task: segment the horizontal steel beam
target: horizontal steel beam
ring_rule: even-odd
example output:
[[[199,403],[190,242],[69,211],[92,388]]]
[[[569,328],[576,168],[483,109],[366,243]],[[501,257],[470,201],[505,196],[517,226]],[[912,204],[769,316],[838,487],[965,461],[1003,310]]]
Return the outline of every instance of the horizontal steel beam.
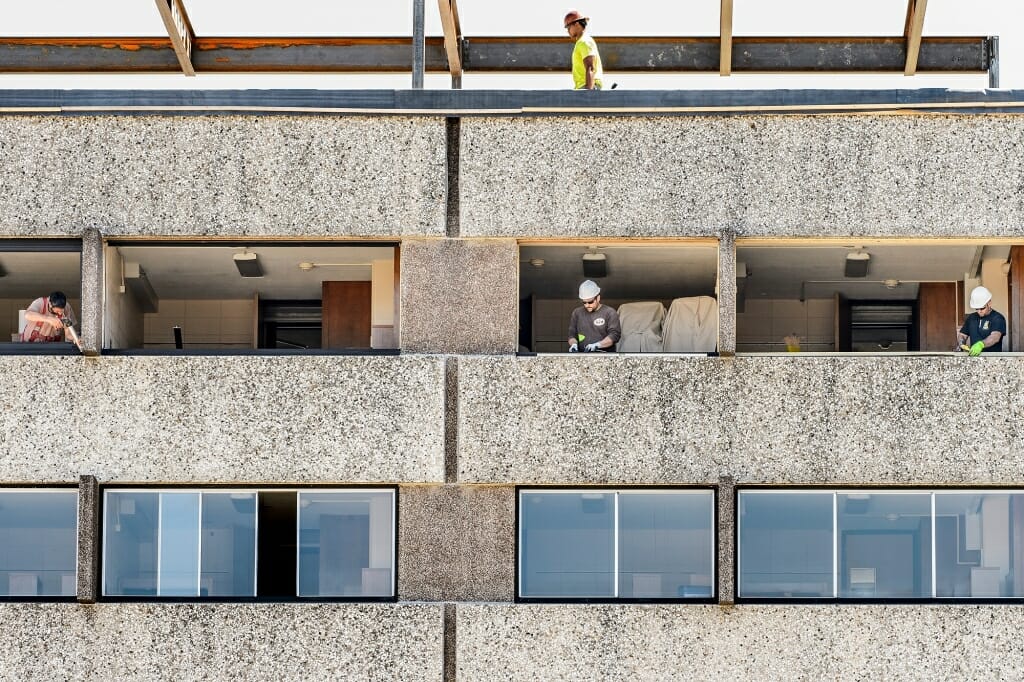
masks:
[[[411,37],[379,38],[196,38],[191,57],[197,73],[292,72],[374,73],[411,71]],[[0,38],[0,73],[99,73],[180,72],[180,66],[169,38]],[[882,72],[903,73],[907,55],[905,38],[732,38],[732,72],[794,73],[807,72]],[[718,73],[721,59],[719,37],[684,38],[606,37],[597,39],[605,68],[611,72]],[[568,70],[572,45],[567,39],[549,37],[478,37],[463,40],[464,70],[471,72],[550,72]],[[989,68],[988,38],[933,38],[922,38],[917,72],[985,73]],[[426,38],[426,70],[432,72],[449,71],[443,37]]]

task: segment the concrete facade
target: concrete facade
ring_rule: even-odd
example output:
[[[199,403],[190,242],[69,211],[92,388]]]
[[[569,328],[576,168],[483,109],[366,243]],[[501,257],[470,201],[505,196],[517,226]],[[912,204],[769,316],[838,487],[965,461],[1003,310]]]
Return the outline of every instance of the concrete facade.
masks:
[[[629,679],[1016,678],[1022,665],[1019,608],[1007,605],[735,605],[734,485],[1024,486],[1024,367],[1017,355],[972,359],[937,355],[733,355],[736,345],[735,242],[743,238],[1024,238],[1024,117],[1003,115],[621,117],[575,116],[462,118],[454,162],[443,116],[0,116],[0,237],[83,237],[83,335],[91,351],[101,350],[103,239],[384,239],[400,243],[401,356],[281,355],[0,356],[0,485],[82,483],[78,592],[80,603],[0,603],[0,676],[21,679]],[[116,603],[98,596],[98,517],[103,485],[398,485],[397,603]],[[564,486],[711,485],[718,486],[717,604],[516,605],[516,484]],[[720,356],[518,357],[519,240],[575,241],[598,238],[718,238]],[[985,449],[966,425],[985,424]],[[964,386],[987,399],[964,400]]]

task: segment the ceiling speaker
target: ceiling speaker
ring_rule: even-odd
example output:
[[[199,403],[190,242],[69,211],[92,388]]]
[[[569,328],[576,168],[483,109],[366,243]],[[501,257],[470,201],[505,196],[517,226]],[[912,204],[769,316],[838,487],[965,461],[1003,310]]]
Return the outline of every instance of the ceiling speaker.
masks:
[[[259,278],[264,276],[263,271],[258,259],[258,255],[254,253],[239,253],[233,255],[233,261],[241,276],[247,278]]]
[[[607,276],[607,260],[605,254],[601,253],[585,253],[582,257],[584,276],[588,278],[599,278]]]
[[[856,251],[847,254],[845,261],[844,276],[848,278],[861,278],[867,275],[870,258],[870,254],[862,251]]]

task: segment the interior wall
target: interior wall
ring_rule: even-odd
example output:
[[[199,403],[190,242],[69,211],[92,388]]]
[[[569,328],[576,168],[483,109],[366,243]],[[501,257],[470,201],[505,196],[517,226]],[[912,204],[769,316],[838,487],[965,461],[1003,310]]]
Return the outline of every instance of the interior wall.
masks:
[[[218,300],[161,299],[156,313],[144,314],[144,348],[174,348],[173,326],[181,326],[185,348],[252,348],[255,308],[253,299]]]
[[[834,349],[834,303],[832,299],[808,299],[804,302],[788,299],[755,299],[747,298],[743,312],[737,314],[737,352],[786,352],[785,336],[798,335],[802,351],[830,351]]]
[[[394,259],[372,260],[371,281],[372,298],[371,309],[371,348],[398,348],[396,336],[394,332],[395,304],[395,274]]]
[[[143,314],[134,296],[129,291],[121,292],[122,274],[122,262],[119,250],[115,247],[105,246],[104,251],[104,334],[103,347],[108,348],[137,348],[143,345]]]
[[[980,283],[991,291],[993,297],[992,302],[992,308],[1009,318],[1009,279],[1002,269],[1007,260],[1000,258],[982,260]],[[1004,350],[1010,350],[1008,338],[1004,343]]]

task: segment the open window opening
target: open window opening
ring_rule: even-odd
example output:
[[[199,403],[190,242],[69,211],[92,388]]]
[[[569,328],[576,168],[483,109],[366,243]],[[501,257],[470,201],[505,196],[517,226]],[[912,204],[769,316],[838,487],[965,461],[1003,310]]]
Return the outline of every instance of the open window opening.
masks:
[[[912,352],[963,352],[981,338],[987,338],[984,353],[1018,351],[1022,340],[1013,333],[1015,312],[1021,294],[1024,247],[1010,244],[937,240],[926,243],[866,242],[819,242],[806,245],[753,243],[737,245],[737,351],[754,353],[831,352],[889,353]],[[983,286],[992,299],[988,309],[966,342],[957,336],[977,306],[972,306],[972,292]],[[997,341],[988,330],[1004,329]]]
[[[81,271],[81,242],[77,240],[0,239],[0,353],[36,353],[57,354],[74,352],[73,339],[80,333],[82,276]],[[74,336],[67,328],[67,324],[74,332]],[[58,305],[63,300],[64,306]]]
[[[397,244],[285,244],[268,242],[191,244],[112,242],[106,245],[104,349],[163,352],[240,352],[264,349],[275,352],[305,352],[328,351],[361,352],[392,351],[398,348],[399,257]]]
[[[577,352],[682,353],[707,353],[717,351],[718,323],[717,283],[718,245],[711,241],[671,243],[635,243],[523,244],[520,248],[520,352],[563,353],[571,350],[570,336],[574,337]],[[600,292],[592,295],[590,284],[585,292],[580,286],[589,280]],[[615,315],[601,315],[602,307]],[[600,348],[588,347],[599,342]],[[618,330],[611,329],[617,320]]]

